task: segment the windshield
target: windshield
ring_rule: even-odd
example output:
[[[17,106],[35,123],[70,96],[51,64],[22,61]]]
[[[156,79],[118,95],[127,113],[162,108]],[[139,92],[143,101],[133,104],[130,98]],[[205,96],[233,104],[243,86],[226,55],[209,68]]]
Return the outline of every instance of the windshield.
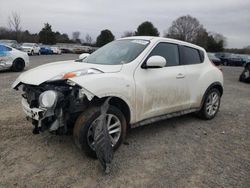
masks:
[[[146,48],[149,43],[149,41],[148,40],[128,39],[126,40],[120,40],[114,41],[110,43],[99,49],[93,53],[83,60],[83,62],[88,63],[98,64],[109,65],[117,65],[131,62],[132,61],[137,57],[138,57],[141,52]]]

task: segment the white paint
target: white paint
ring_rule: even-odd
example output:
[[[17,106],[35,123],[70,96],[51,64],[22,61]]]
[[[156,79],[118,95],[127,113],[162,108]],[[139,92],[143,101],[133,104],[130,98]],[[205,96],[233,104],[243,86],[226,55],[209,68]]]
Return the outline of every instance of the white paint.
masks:
[[[27,53],[21,51],[11,47],[4,44],[2,44],[0,45],[6,46],[11,49],[11,51],[7,51],[6,54],[7,55],[1,56],[0,54],[0,70],[7,69],[11,68],[13,64],[13,63],[17,58],[21,58],[23,59],[25,63],[25,67],[27,67],[29,64],[29,55],[28,57]]]
[[[150,42],[143,52],[135,59],[129,63],[121,65],[101,65],[85,63],[80,63],[72,61],[67,61],[54,63],[41,66],[26,72],[21,75],[13,85],[14,88],[20,81],[27,84],[38,85],[54,77],[61,74],[82,69],[98,69],[104,73],[85,75],[68,79],[77,84],[83,88],[90,101],[94,95],[100,98],[109,96],[113,97],[117,97],[125,101],[129,107],[131,112],[131,119],[130,123],[132,124],[145,119],[182,110],[187,110],[191,108],[199,108],[202,98],[206,90],[212,83],[217,82],[223,84],[223,77],[221,71],[216,67],[211,64],[204,49],[198,46],[188,43],[172,39],[156,37],[130,37],[124,39],[145,40],[149,40]],[[192,65],[184,65],[151,69],[142,69],[141,66],[151,51],[159,42],[169,42],[188,46],[202,50],[205,54],[205,58],[204,63]]]

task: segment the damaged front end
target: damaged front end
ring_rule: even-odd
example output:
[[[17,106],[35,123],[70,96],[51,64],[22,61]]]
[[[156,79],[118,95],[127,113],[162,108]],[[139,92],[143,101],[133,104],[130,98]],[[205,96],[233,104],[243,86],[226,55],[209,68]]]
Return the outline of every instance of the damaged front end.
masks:
[[[22,86],[23,93],[22,96],[22,106],[28,120],[30,120],[34,126],[33,133],[37,134],[46,130],[49,130],[49,132],[59,134],[65,134],[71,132],[74,123],[76,119],[80,112],[84,111],[88,107],[89,103],[89,97],[86,96],[86,90],[68,80],[59,80],[61,81],[46,82],[38,86],[25,84],[21,83],[18,87]]]

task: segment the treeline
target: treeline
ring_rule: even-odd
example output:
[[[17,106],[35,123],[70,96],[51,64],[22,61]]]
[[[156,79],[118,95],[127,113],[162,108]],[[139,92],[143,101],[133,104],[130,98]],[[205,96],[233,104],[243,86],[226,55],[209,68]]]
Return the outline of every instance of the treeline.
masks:
[[[21,25],[21,19],[19,14],[13,13],[9,18],[9,28],[0,27],[0,39],[11,39],[16,40],[19,42],[33,42],[46,44],[65,43],[77,43],[87,45],[96,46],[100,47],[114,40],[116,38],[111,31],[107,29],[101,31],[95,42],[89,34],[86,35],[84,39],[80,39],[80,32],[75,30],[72,34],[72,39],[65,33],[61,33],[58,31],[53,31],[52,27],[49,23],[45,23],[44,26],[39,33],[32,34],[27,30],[22,32]],[[163,35],[163,37],[167,37],[193,43],[203,47],[208,51],[213,52],[225,51],[226,38],[221,34],[213,32],[207,31],[205,27],[195,18],[189,15],[185,15],[187,16],[182,16],[173,21],[171,25]],[[136,36],[160,36],[160,32],[151,22],[147,21],[141,24],[137,27],[136,31],[125,31],[121,37]],[[226,49],[226,51],[230,52],[245,53],[249,53],[249,49],[247,48],[245,49]]]
[[[224,49],[225,52],[233,53],[238,54],[250,54],[250,46],[240,49],[234,48],[228,49]]]

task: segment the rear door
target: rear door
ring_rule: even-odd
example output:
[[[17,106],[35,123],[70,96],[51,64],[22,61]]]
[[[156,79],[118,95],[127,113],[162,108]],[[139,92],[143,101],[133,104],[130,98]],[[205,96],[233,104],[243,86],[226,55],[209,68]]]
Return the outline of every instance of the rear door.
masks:
[[[189,90],[190,102],[190,108],[194,108],[199,107],[201,99],[203,95],[203,93],[201,93],[201,88],[200,84],[202,84],[201,80],[203,72],[205,65],[203,62],[204,60],[204,52],[198,49],[186,46],[181,46],[182,61],[186,68],[186,79]]]
[[[185,109],[189,106],[189,98],[188,93],[189,93],[186,81],[186,71],[184,66],[180,64],[180,60],[179,47],[177,44],[168,43],[164,42],[159,42],[154,48],[146,59],[144,63],[146,63],[147,59],[152,56],[157,55],[161,56],[165,58],[167,62],[166,66],[162,68],[149,68],[145,69],[140,66],[136,69],[134,76],[136,87],[136,101],[137,121],[143,120],[152,117],[158,116],[169,113],[179,111]]]

